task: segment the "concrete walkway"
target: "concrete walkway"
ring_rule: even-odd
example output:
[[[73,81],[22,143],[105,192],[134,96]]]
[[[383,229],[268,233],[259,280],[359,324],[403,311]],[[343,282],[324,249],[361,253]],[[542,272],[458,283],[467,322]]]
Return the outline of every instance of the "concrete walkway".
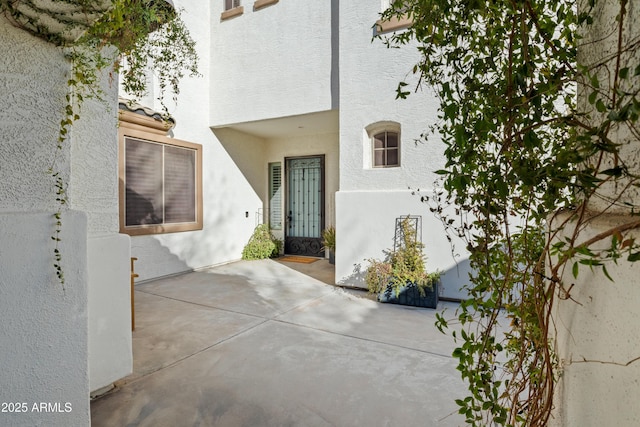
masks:
[[[134,373],[119,383],[116,390],[91,402],[92,426],[171,426],[450,426],[465,425],[453,400],[466,394],[451,354],[455,344],[434,328],[435,310],[380,304],[368,298],[365,292],[344,291],[301,273],[280,262],[265,260],[238,263],[136,285],[136,330],[133,335]],[[454,314],[456,303],[440,303],[450,316]]]

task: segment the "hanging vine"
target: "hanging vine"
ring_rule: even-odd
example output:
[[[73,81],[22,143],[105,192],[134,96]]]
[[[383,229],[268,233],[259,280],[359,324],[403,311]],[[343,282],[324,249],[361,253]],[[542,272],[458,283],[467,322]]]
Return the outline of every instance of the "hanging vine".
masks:
[[[545,426],[549,420],[556,381],[561,372],[554,348],[553,309],[557,303],[571,302],[572,281],[566,279],[580,275],[581,267],[598,268],[611,279],[607,266],[619,260],[640,261],[640,245],[629,233],[640,228],[638,214],[640,178],[639,166],[625,163],[624,151],[640,141],[637,124],[640,111],[640,60],[637,54],[640,36],[627,21],[627,0],[618,1],[617,15],[607,31],[587,39],[582,36],[595,31],[594,24],[602,15],[606,2],[554,0],[394,0],[382,19],[411,17],[413,25],[405,31],[380,36],[390,48],[417,44],[422,57],[412,70],[437,93],[441,112],[436,130],[446,147],[441,189],[423,197],[450,233],[465,240],[473,270],[467,290],[469,298],[461,303],[457,318],[460,328],[450,331],[459,345],[453,353],[462,377],[468,385],[468,396],[456,401],[468,424],[475,426],[498,425]],[[603,214],[615,211],[622,214],[623,222],[592,237],[585,237],[585,228]],[[400,99],[410,95],[408,84],[401,81],[396,92]],[[436,325],[444,331],[454,329],[441,314]],[[593,47],[610,38],[613,48],[608,51]]]
[[[144,96],[149,89],[148,70],[152,70],[159,88],[158,99],[165,115],[169,116],[166,98],[169,94],[175,102],[179,92],[179,82],[186,74],[197,76],[198,58],[193,40],[180,16],[180,11],[176,11],[169,0],[62,0],[55,2],[39,0],[0,0],[0,11],[15,26],[61,48],[70,64],[70,73],[67,83],[68,89],[60,120],[55,152],[48,173],[53,178],[55,198],[60,208],[54,213],[55,226],[52,238],[54,242],[54,267],[59,281],[64,288],[65,281],[60,248],[63,210],[68,206],[67,185],[58,167],[60,154],[69,140],[74,123],[80,119],[84,101],[91,98],[103,101],[103,94],[100,89],[102,72],[119,73],[121,86],[127,93],[136,98]]]

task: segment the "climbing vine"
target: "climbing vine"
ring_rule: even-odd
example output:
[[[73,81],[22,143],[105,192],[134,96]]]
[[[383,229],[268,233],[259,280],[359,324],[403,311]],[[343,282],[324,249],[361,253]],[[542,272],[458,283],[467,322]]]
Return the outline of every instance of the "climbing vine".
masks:
[[[422,58],[413,69],[421,84],[433,87],[440,103],[440,118],[434,130],[445,144],[446,167],[437,172],[442,178],[434,193],[422,196],[450,233],[466,242],[473,271],[467,290],[470,298],[461,303],[457,318],[458,328],[439,314],[437,326],[444,331],[450,330],[458,345],[453,354],[470,393],[456,401],[468,424],[475,426],[498,425],[545,426],[551,413],[555,385],[561,372],[554,345],[553,307],[561,302],[571,303],[572,279],[579,275],[582,268],[600,269],[611,279],[607,267],[621,260],[632,262],[640,260],[640,245],[629,233],[640,228],[638,212],[639,165],[625,163],[625,153],[639,142],[640,86],[640,35],[628,21],[628,0],[616,1],[617,10],[602,31],[604,11],[612,2],[553,0],[394,0],[382,19],[409,17],[414,23],[405,31],[379,36],[390,47],[417,46]],[[595,236],[586,237],[585,228],[604,213],[618,212],[624,220]],[[410,96],[412,88],[402,81],[396,90],[399,98]],[[602,49],[603,40],[611,49]]]
[[[70,73],[67,82],[68,89],[59,125],[55,152],[48,173],[53,178],[55,199],[60,208],[54,213],[55,227],[51,239],[55,242],[54,253],[54,266],[59,282],[64,286],[65,281],[60,248],[63,212],[68,204],[67,185],[58,167],[60,154],[69,140],[74,123],[80,119],[83,103],[90,98],[104,101],[100,87],[103,73],[109,72],[112,77],[112,84],[117,84],[116,73],[120,78],[120,83],[125,92],[136,98],[144,96],[152,83],[148,78],[149,69],[153,72],[159,90],[158,99],[165,115],[169,115],[165,99],[170,94],[174,102],[180,92],[178,83],[186,74],[197,76],[198,58],[193,40],[180,16],[180,11],[175,9],[169,0],[61,0],[53,3],[40,0],[0,0],[0,11],[14,25],[62,49],[70,64]]]

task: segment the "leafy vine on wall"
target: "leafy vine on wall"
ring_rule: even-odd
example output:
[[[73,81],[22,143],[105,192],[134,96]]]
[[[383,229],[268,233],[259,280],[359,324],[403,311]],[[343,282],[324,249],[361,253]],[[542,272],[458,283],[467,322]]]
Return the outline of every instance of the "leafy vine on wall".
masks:
[[[180,16],[181,10],[175,10],[170,0],[61,0],[53,2],[45,0],[0,0],[0,11],[15,26],[61,48],[70,65],[70,73],[67,82],[68,90],[61,112],[56,149],[48,173],[53,179],[55,198],[60,208],[54,213],[55,229],[51,239],[55,242],[54,253],[56,275],[63,288],[65,283],[61,252],[59,246],[63,212],[68,204],[67,185],[58,167],[60,154],[68,142],[74,122],[80,120],[83,102],[91,97],[103,101],[103,94],[100,89],[102,73],[106,71],[119,76],[122,87],[127,93],[138,99],[146,94],[152,81],[148,70],[152,71],[159,90],[158,99],[165,115],[169,115],[166,99],[169,95],[175,101],[180,92],[179,83],[186,75],[198,76],[198,58],[195,48],[195,43]]]
[[[459,344],[454,353],[462,378],[467,382],[469,395],[456,401],[470,426],[501,425],[545,426],[550,419],[556,382],[561,372],[554,345],[553,307],[561,303],[571,303],[572,281],[565,278],[578,276],[583,268],[600,269],[611,280],[607,267],[618,261],[633,262],[640,260],[640,246],[631,233],[640,228],[638,194],[640,170],[625,160],[629,150],[637,150],[640,133],[637,125],[640,112],[640,63],[636,53],[640,44],[640,36],[628,20],[628,1],[620,0],[613,4],[617,9],[602,31],[604,11],[612,2],[552,0],[394,0],[382,19],[409,17],[414,24],[405,31],[379,36],[391,48],[417,44],[422,59],[412,68],[422,83],[434,88],[440,103],[440,117],[435,129],[445,143],[446,166],[440,171],[442,187],[423,198],[451,234],[466,241],[473,270],[468,287],[469,299],[462,302],[458,314],[459,328],[450,332]],[[592,237],[585,237],[588,226],[605,214],[616,212],[625,219]],[[400,99],[410,95],[408,84],[401,81],[396,92]],[[454,327],[440,314],[437,325],[444,331]],[[603,40],[612,49],[602,49]]]

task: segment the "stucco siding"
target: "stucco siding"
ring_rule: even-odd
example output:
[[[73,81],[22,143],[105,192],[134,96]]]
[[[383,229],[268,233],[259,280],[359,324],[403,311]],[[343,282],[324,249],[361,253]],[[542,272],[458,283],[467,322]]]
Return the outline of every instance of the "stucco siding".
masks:
[[[444,166],[444,145],[438,135],[429,134],[429,128],[437,122],[439,103],[428,86],[415,89],[418,82],[411,70],[420,58],[416,48],[410,45],[399,49],[389,49],[378,39],[372,40],[375,24],[381,11],[381,2],[361,2],[340,2],[340,178],[340,190],[336,195],[337,248],[336,253],[336,281],[345,285],[365,287],[364,274],[370,258],[383,258],[383,251],[393,247],[394,226],[396,218],[407,215],[421,215],[423,225],[422,236],[427,257],[427,270],[444,272],[442,279],[442,296],[450,298],[464,298],[467,294],[459,289],[468,281],[469,265],[463,242],[458,242],[455,256],[441,224],[413,191],[420,190],[422,194],[430,195],[437,176],[434,172]],[[371,138],[367,128],[381,122],[393,122],[400,128],[400,167],[373,168]],[[412,92],[406,99],[396,99],[396,90],[402,80],[409,84],[404,88]],[[422,134],[430,135],[426,141]]]
[[[0,15],[0,51],[2,55],[0,71],[0,161],[0,212],[16,212],[32,210],[56,210],[56,203],[53,191],[53,181],[46,173],[53,163],[58,133],[66,92],[66,78],[70,65],[65,61],[61,50],[10,25],[4,17]],[[60,157],[58,170],[65,181],[69,180],[68,144]]]
[[[119,379],[131,370],[131,324],[122,324],[122,307],[129,311],[129,252],[128,237],[118,235],[117,154],[117,85],[112,85],[106,71],[101,85],[104,101],[86,100],[61,150],[56,150],[60,122],[63,117],[70,67],[62,50],[10,25],[0,16],[0,48],[3,53],[3,66],[0,72],[1,133],[0,138],[0,209],[1,217],[0,262],[0,288],[3,322],[2,348],[12,350],[4,356],[3,402],[49,403],[62,405],[62,414],[41,413],[29,408],[30,414],[6,421],[0,420],[2,425],[88,425],[90,383],[105,384]],[[55,180],[47,171],[51,167],[59,173],[66,191],[67,203],[63,208],[60,249],[65,280],[64,288],[56,276],[52,236],[55,232],[54,212],[62,206],[56,201]],[[88,241],[98,236],[103,239],[119,241],[119,245],[102,245],[98,251],[88,251]],[[89,359],[100,352],[89,352],[89,337],[96,348],[108,347],[108,357],[92,359],[89,371]],[[89,291],[94,294],[102,292],[110,298],[89,301]],[[92,328],[88,328],[88,312],[96,314]],[[115,296],[118,304],[104,304]],[[123,341],[129,344],[111,345]]]
[[[2,368],[0,372],[0,402],[25,403],[27,410],[21,413],[11,412],[0,413],[0,424],[8,426],[85,426],[90,424],[89,409],[87,282],[87,219],[82,212],[66,211],[63,216],[64,225],[61,246],[66,283],[61,286],[54,273],[52,247],[49,237],[52,226],[52,214],[23,212],[10,214],[0,212],[0,323],[0,347],[2,351]],[[34,403],[39,406],[41,402],[61,409],[54,412],[34,410]]]
[[[79,121],[75,122],[72,133],[71,154],[72,161],[69,185],[69,203],[73,208],[86,212],[88,216],[88,231],[90,235],[101,235],[118,233],[118,156],[117,85],[110,82],[109,68],[103,73],[102,80],[103,100],[89,99],[83,103]]]
[[[589,425],[633,426],[640,425],[640,408],[637,404],[640,394],[640,354],[638,347],[640,336],[637,313],[640,302],[639,262],[629,262],[626,253],[621,258],[605,264],[607,277],[601,267],[589,268],[581,264],[576,278],[567,264],[561,278],[568,295],[562,295],[554,301],[554,329],[559,369],[558,381],[550,426],[575,427]],[[617,59],[616,53],[619,47],[618,28],[621,32],[623,47],[640,36],[640,8],[637,2],[597,2],[593,10],[584,2],[578,2],[579,8],[594,17],[594,24],[588,26],[578,50],[578,61],[583,64],[597,64],[602,61],[604,67],[596,68],[600,84],[600,93],[636,93],[640,88],[639,78],[618,79],[613,90],[612,70],[637,67],[640,54],[637,47],[627,50]],[[595,196],[588,200],[587,213],[593,217],[576,234],[565,213],[556,217],[550,229],[565,224],[556,239],[569,241],[579,234],[575,247],[595,236],[618,236],[611,231],[637,220],[634,210],[640,199],[640,192],[627,177],[599,183]],[[626,122],[613,122],[607,135],[620,151],[614,156],[603,156],[601,169],[624,164],[626,173],[636,177],[640,171],[640,142],[636,131],[629,128]],[[585,119],[589,124],[598,126],[605,118],[589,100],[594,87],[585,83],[578,86],[578,103],[582,111],[586,111]],[[613,244],[607,237],[588,247],[596,254],[607,254]],[[640,231],[636,229],[624,233],[618,241],[640,240]],[[625,8],[624,18],[620,21],[621,7]],[[577,257],[569,263],[579,261]]]
[[[437,135],[430,136],[427,142],[414,143],[437,121],[438,103],[428,88],[422,88],[404,100],[395,99],[397,86],[400,81],[409,82],[408,90],[413,91],[417,81],[410,71],[419,59],[418,51],[410,46],[399,49],[389,49],[379,40],[372,40],[374,25],[380,14],[380,2],[340,2],[340,9],[340,174],[340,190],[391,189],[424,188],[431,185],[437,176],[432,172],[442,167],[444,146]],[[388,168],[372,168],[370,158],[371,145],[365,130],[367,126],[380,121],[393,121],[400,124],[401,144],[400,167]]]
[[[87,239],[88,284],[88,305],[89,327],[88,346],[90,390],[95,391],[105,387],[131,373],[133,365],[131,321],[130,264],[130,241],[128,235],[112,234]]]
[[[196,42],[196,47],[200,58],[199,77],[186,77],[181,83],[181,90],[177,104],[169,103],[170,112],[177,124],[171,133],[175,138],[203,145],[203,230],[147,236],[136,236],[131,238],[132,256],[137,257],[136,271],[140,276],[137,281],[142,281],[228,262],[240,259],[242,250],[255,226],[255,214],[262,206],[262,201],[252,186],[251,178],[244,175],[220,141],[209,127],[210,111],[218,103],[218,99],[210,99],[209,87],[219,84],[211,73],[212,68],[219,68],[220,63],[210,67],[210,61],[216,61],[210,56],[211,17],[219,13],[213,6],[222,8],[222,2],[213,2],[211,12],[207,3],[193,0],[175,2],[176,6],[186,8],[182,16]],[[147,105],[159,110],[161,105]],[[147,98],[147,102],[154,101]]]
[[[638,265],[621,258],[615,263],[607,264],[607,270],[613,280],[608,279],[601,269],[580,266],[578,277],[574,277],[569,267],[563,277],[563,281],[570,290],[570,298],[556,300],[554,314],[556,345],[560,377],[556,388],[554,416],[548,425],[574,427],[589,425],[616,425],[625,426],[640,425],[640,409],[637,404],[640,374],[638,347],[640,340],[640,330],[637,325],[637,308],[640,304],[640,290],[638,286]],[[582,231],[580,240],[584,241],[628,221],[631,217],[612,215],[603,215],[589,223],[589,229]],[[560,240],[573,236],[573,230],[569,226],[556,238]],[[604,251],[610,246],[610,242],[604,241],[599,246]],[[639,239],[640,235],[637,231],[624,237]],[[566,215],[556,218],[556,225],[567,220]]]
[[[284,1],[253,11],[253,1],[243,1],[244,14],[221,22],[220,18],[224,1],[212,1],[211,14],[212,35],[211,54],[212,71],[211,78],[211,125],[230,124],[328,110],[332,108],[332,18],[330,1],[304,0]]]
[[[419,197],[406,190],[360,191],[341,191],[336,194],[336,215],[337,219],[336,236],[336,283],[348,286],[365,288],[364,275],[369,264],[369,259],[384,259],[384,250],[394,249],[395,219],[409,215],[420,215],[422,224],[421,235],[425,246],[424,251],[427,261],[425,265],[428,272],[438,271],[442,272],[440,295],[445,298],[462,299],[466,297],[466,293],[461,290],[462,285],[468,283],[469,263],[463,242],[454,237],[452,244],[448,241],[441,222],[430,212],[425,204],[421,202]]]

